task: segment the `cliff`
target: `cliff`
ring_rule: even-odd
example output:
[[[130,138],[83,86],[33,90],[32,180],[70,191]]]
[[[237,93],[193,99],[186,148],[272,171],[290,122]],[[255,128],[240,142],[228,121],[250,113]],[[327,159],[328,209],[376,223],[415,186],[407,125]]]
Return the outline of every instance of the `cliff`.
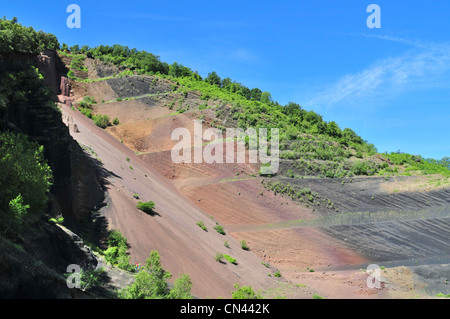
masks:
[[[10,96],[6,96],[7,106],[0,119],[0,130],[8,129],[27,134],[29,138],[44,146],[46,157],[53,172],[54,181],[50,192],[55,196],[57,205],[50,208],[54,212],[59,210],[66,220],[78,222],[85,219],[93,207],[103,201],[103,192],[101,179],[96,169],[75,140],[70,136],[68,128],[62,121],[60,111],[55,107],[49,107],[50,99],[54,101],[61,92],[61,87],[67,88],[67,82],[60,83],[66,71],[55,51],[46,51],[38,57],[33,59],[28,56],[17,56],[13,63],[2,63],[2,72],[15,72],[30,65],[36,66],[43,75],[43,83],[36,84],[37,80],[33,79],[22,80],[18,79],[16,83],[10,83],[13,87],[12,92],[23,90],[23,88],[30,87],[25,97],[19,101]],[[51,89],[51,93],[45,94],[45,85]]]

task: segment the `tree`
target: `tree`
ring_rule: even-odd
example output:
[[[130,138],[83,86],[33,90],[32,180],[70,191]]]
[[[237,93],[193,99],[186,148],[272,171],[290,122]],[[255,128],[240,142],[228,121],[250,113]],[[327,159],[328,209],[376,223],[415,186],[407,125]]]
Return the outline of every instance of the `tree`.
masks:
[[[332,137],[336,137],[337,138],[342,136],[342,134],[341,130],[336,122],[332,121],[327,124],[327,134]]]
[[[34,142],[30,142],[26,136],[22,134],[16,134],[8,132],[0,133],[0,186],[0,212],[6,212],[10,210],[9,204],[11,200],[17,199],[16,204],[21,203],[28,206],[32,212],[42,212],[43,209],[48,199],[47,194],[51,185],[52,176],[52,172],[44,157],[44,148]]]
[[[190,294],[192,286],[192,282],[190,277],[188,274],[184,274],[174,281],[174,286],[171,290],[168,296],[169,299],[193,299],[192,295]]]
[[[440,164],[450,170],[450,157],[443,157],[439,162]]]
[[[266,91],[261,94],[261,102],[264,103],[269,104],[273,103],[273,100],[271,94],[268,92]]]
[[[209,73],[205,80],[208,83],[212,85],[215,85],[219,87],[221,86],[221,79],[214,70],[213,72]]]
[[[190,292],[192,287],[192,283],[189,275],[185,274],[175,280],[172,290],[169,287],[167,280],[173,276],[170,273],[162,268],[158,251],[152,251],[148,259],[146,259],[146,265],[135,277],[135,282],[129,286],[119,291],[119,297],[125,299],[192,299]]]
[[[76,54],[80,53],[80,49],[79,45],[75,45],[71,47],[70,48],[71,53],[75,53]]]
[[[261,90],[257,88],[254,88],[250,90],[250,99],[255,101],[259,101],[261,100],[261,96],[262,92]]]
[[[262,297],[259,291],[257,294],[252,288],[251,286],[242,286],[241,288],[239,284],[235,284],[234,287],[235,289],[232,293],[232,299],[261,299]]]
[[[168,75],[172,76],[173,77],[185,77],[190,76],[193,74],[192,70],[186,67],[181,64],[179,64],[176,62],[173,63],[173,64],[169,66],[169,71]]]
[[[228,77],[226,78],[224,78],[221,82],[221,87],[222,87],[228,90],[229,91],[231,91],[231,88],[235,88],[235,86],[233,84],[232,80]]]

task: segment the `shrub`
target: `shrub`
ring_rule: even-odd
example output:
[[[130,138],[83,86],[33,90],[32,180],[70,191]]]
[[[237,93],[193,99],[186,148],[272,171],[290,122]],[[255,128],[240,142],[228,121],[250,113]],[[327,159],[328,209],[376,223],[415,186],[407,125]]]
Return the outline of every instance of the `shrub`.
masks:
[[[105,258],[107,262],[122,269],[130,271],[134,269],[132,265],[128,264],[131,258],[127,253],[128,247],[127,239],[123,236],[121,232],[117,230],[112,230],[109,234],[107,241],[108,245],[108,249],[105,252]]]
[[[248,252],[249,248],[247,242],[244,240],[243,240],[239,243],[241,243],[241,247],[243,250],[247,250]]]
[[[260,292],[256,293],[251,286],[244,286],[240,287],[239,284],[235,284],[234,287],[235,290],[232,293],[232,299],[262,299],[261,293]]]
[[[116,117],[115,119],[114,117],[113,124],[114,125],[119,125],[120,123],[119,119]]]
[[[174,281],[174,283],[173,287],[170,291],[167,298],[170,299],[176,299],[178,300],[183,299],[193,299],[193,296],[190,294],[192,286],[192,282],[190,276],[186,274],[184,274],[178,278]]]
[[[223,255],[223,259],[224,258],[231,263],[235,265],[237,265],[237,260],[234,258],[228,255]]]
[[[52,172],[44,157],[44,148],[36,143],[28,141],[26,135],[5,132],[0,134],[0,228],[8,229],[11,226],[15,225],[20,226],[26,215],[30,212],[41,213],[46,205],[48,199],[47,195],[51,184]]]
[[[282,276],[280,272],[281,271],[276,271],[274,274],[275,277],[280,278]]]
[[[138,199],[140,199],[140,196],[136,193],[134,193],[133,198]]]
[[[223,227],[219,225],[216,225],[214,228],[219,234],[226,235],[225,231]]]
[[[109,117],[106,115],[93,115],[92,118],[94,122],[95,125],[104,129],[111,125]]]
[[[57,224],[63,224],[64,222],[64,218],[62,217],[58,217],[60,218],[50,218],[49,221],[50,222]]]
[[[78,110],[79,108],[80,113],[81,113],[87,117],[91,119],[92,119],[92,110],[88,108],[79,107]]]
[[[227,248],[229,248],[230,247],[228,242],[226,239],[224,242],[224,246]]]
[[[136,275],[134,283],[127,287],[119,291],[119,297],[123,299],[193,299],[190,294],[192,283],[189,275],[185,274],[181,276],[175,281],[172,289],[171,290],[167,281],[172,277],[171,273],[163,268],[160,262],[160,254],[156,251],[152,251],[149,258],[146,261],[146,267]]]
[[[127,240],[119,230],[111,230],[108,236],[107,242],[110,247],[116,247],[127,246]]]
[[[146,213],[151,215],[155,214],[154,207],[155,207],[155,203],[153,201],[145,202],[141,202],[139,201],[137,205],[137,208],[142,211]]]
[[[222,253],[218,252],[217,252],[215,256],[215,261],[219,262],[223,262],[224,255]]]
[[[208,231],[206,226],[205,226],[203,221],[200,221],[196,224],[205,231]]]

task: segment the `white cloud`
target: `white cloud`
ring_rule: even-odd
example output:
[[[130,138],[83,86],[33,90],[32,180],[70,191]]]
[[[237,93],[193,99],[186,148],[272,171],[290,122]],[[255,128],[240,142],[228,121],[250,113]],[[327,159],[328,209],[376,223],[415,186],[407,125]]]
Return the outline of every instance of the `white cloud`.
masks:
[[[306,104],[310,106],[326,107],[331,106],[339,102],[350,100],[357,101],[376,94],[385,97],[402,91],[428,87],[438,84],[444,80],[450,80],[444,77],[449,74],[450,68],[450,44],[428,44],[418,41],[410,41],[405,39],[385,36],[386,37],[376,36],[380,39],[399,42],[413,46],[415,48],[400,56],[388,58],[378,61],[367,68],[357,73],[344,75],[339,79],[311,98]]]

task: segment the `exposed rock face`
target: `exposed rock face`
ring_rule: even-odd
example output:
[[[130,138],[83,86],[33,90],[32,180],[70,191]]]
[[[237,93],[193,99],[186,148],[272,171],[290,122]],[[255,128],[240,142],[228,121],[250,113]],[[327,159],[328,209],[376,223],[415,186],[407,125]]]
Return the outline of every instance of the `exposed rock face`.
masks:
[[[70,93],[70,85],[67,77],[63,76],[61,76],[60,81],[60,94],[65,97],[69,97]]]
[[[56,52],[51,50],[45,51],[36,58],[36,62],[37,66],[41,72],[44,76],[44,83],[51,88],[55,96],[60,94],[60,85],[61,75],[65,74],[67,71],[63,63],[61,63]]]
[[[93,208],[103,200],[104,193],[102,187],[100,177],[96,169],[75,140],[70,136],[68,127],[62,121],[60,112],[56,109],[45,105],[30,98],[27,102],[12,105],[8,105],[0,127],[7,128],[27,134],[29,138],[44,146],[45,150],[45,155],[53,172],[53,183],[51,191],[60,207],[62,214],[68,221],[72,220],[79,221],[85,218]],[[36,64],[44,75],[44,83],[49,85],[55,93],[59,93],[60,87],[67,88],[67,84],[59,83],[61,79],[60,70],[62,70],[58,56],[55,51],[48,51],[38,57]],[[16,60],[14,70],[19,66],[19,61]],[[28,57],[22,67],[26,66],[29,62]],[[3,69],[7,69],[8,65],[3,65]]]

